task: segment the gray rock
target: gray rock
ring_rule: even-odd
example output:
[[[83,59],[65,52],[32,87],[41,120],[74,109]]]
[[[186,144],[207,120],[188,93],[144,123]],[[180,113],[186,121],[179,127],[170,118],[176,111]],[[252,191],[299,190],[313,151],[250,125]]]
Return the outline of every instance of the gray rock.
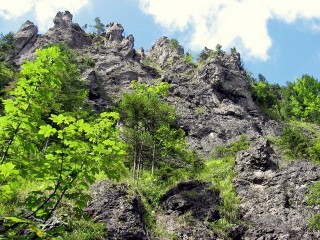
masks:
[[[54,23],[54,27],[57,28],[63,28],[61,29],[71,28],[72,26],[72,21],[73,15],[68,11],[67,11],[63,13],[62,12],[58,12],[55,17],[53,21]]]
[[[110,42],[112,42],[121,43],[124,38],[123,34],[124,30],[123,26],[121,24],[112,22],[107,25],[106,37],[107,43]]]
[[[41,39],[44,40],[44,44],[48,42],[53,43],[62,43],[66,44],[71,48],[81,48],[91,44],[91,39],[77,23],[72,23],[73,15],[68,11],[63,12],[58,12],[54,20],[54,27],[49,29],[49,30]]]
[[[95,62],[94,66],[83,70],[83,77],[88,80],[89,95],[88,104],[92,104],[97,112],[110,109],[118,104],[123,93],[129,91],[132,79],[142,83],[153,84],[161,81],[170,83],[170,94],[167,101],[176,107],[177,119],[176,126],[185,130],[190,148],[197,150],[206,157],[215,147],[235,141],[242,134],[251,139],[259,139],[248,150],[237,154],[235,170],[237,174],[235,181],[236,189],[241,200],[240,207],[243,219],[248,225],[247,229],[235,225],[229,236],[233,239],[241,239],[245,230],[244,239],[320,239],[319,233],[307,231],[307,220],[317,209],[306,205],[305,194],[308,188],[308,184],[320,179],[320,167],[304,161],[285,164],[273,151],[269,142],[260,137],[271,135],[278,135],[281,129],[281,123],[267,119],[252,100],[248,81],[238,53],[224,54],[209,57],[199,65],[186,62],[183,57],[184,49],[179,45],[165,37],[160,38],[148,51],[134,49],[134,39],[132,35],[124,36],[122,24],[114,23],[109,24],[105,36],[90,37],[77,24],[72,22],[72,13],[68,12],[58,12],[54,20],[54,25],[45,35],[38,35],[36,27],[30,21],[24,24],[15,36],[17,42],[14,61],[19,66],[26,60],[32,60],[36,49],[51,43],[64,43],[75,50],[78,55],[90,58]],[[211,232],[203,219],[216,219],[218,215],[217,209],[218,199],[215,191],[208,189],[206,183],[189,182],[180,184],[163,197],[156,224],[171,232],[179,231],[179,239],[215,239],[216,235]],[[145,231],[141,218],[142,209],[139,197],[128,193],[129,186],[123,185],[115,185],[108,183],[102,183],[96,187],[93,200],[88,207],[88,213],[98,221],[105,222],[109,229],[111,239],[146,239]],[[181,217],[194,221],[180,223]],[[194,192],[200,197],[196,199],[191,198]]]
[[[168,66],[172,64],[178,60],[184,55],[184,51],[183,47],[178,44],[174,44],[172,40],[170,40],[166,37],[159,38],[156,42],[146,54],[146,58],[149,58],[153,60],[159,65],[162,67],[164,67]]]
[[[273,170],[277,168],[277,167],[276,163],[272,160],[272,154],[274,154],[274,152],[270,145],[270,142],[265,139],[261,138],[258,140],[252,145],[251,146],[248,151],[241,151],[237,153],[236,160],[235,168],[236,172],[239,172],[255,170],[260,170],[264,171],[269,170]]]
[[[58,12],[54,20],[54,27],[50,28],[46,34],[40,35],[37,34],[39,28],[29,21],[27,21],[15,35],[15,39],[17,40],[17,44],[15,50],[16,56],[14,60],[18,66],[22,65],[25,60],[32,60],[35,56],[35,50],[43,47],[49,44],[56,43],[61,43],[65,44],[71,48],[83,48],[86,46],[91,45],[92,41],[90,36],[87,35],[77,23],[72,22],[73,15],[68,11],[64,12]]]
[[[15,43],[14,54],[16,55],[23,54],[29,50],[31,48],[32,48],[36,41],[38,37],[38,27],[31,22],[30,21],[26,21],[21,27],[18,32],[14,35]]]
[[[169,233],[175,233],[178,239],[217,239],[216,235],[210,230],[209,223],[218,220],[220,216],[218,209],[220,202],[219,192],[210,188],[211,184],[194,180],[181,182],[166,192],[164,196],[160,199],[161,205],[161,209],[157,214],[157,225],[165,231]]]
[[[311,240],[320,238],[320,232],[307,232],[307,220],[317,211],[316,207],[307,206],[306,201],[306,194],[309,190],[307,185],[320,179],[320,166],[318,166],[306,161],[298,161],[290,163],[286,166],[280,167],[276,167],[276,163],[280,161],[274,153],[267,140],[259,139],[253,144],[248,151],[243,151],[237,154],[236,164],[235,169],[238,176],[234,181],[240,200],[240,207],[242,215],[242,219],[247,222],[248,228],[244,235],[244,239],[288,239],[292,240],[309,239]]]
[[[106,224],[108,239],[147,239],[147,237],[142,217],[144,211],[140,197],[136,194],[131,193],[130,186],[123,184],[113,184],[106,182],[101,182],[92,187],[93,191],[93,200],[88,205],[85,211],[94,221]]]

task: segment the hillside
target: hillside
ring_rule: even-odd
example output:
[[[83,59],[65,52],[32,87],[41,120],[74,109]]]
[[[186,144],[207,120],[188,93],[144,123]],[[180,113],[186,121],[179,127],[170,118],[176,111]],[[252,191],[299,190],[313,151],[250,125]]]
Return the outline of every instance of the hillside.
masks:
[[[88,34],[76,23],[72,23],[72,14],[67,11],[58,13],[53,21],[55,25],[44,34],[38,34],[38,28],[28,20],[15,35],[15,48],[5,59],[19,69],[26,60],[35,60],[35,51],[53,43],[63,43],[73,50],[84,67],[80,70],[89,92],[86,105],[92,107],[92,112],[97,113],[107,112],[119,107],[123,94],[133,91],[130,85],[133,80],[149,86],[161,83],[169,83],[169,95],[164,100],[166,104],[174,107],[177,118],[173,125],[175,129],[183,129],[189,150],[196,151],[204,166],[194,175],[184,175],[172,184],[160,184],[161,178],[156,178],[157,183],[148,182],[146,178],[140,182],[140,188],[134,189],[132,182],[126,180],[119,183],[109,180],[104,180],[94,184],[92,188],[92,198],[85,211],[94,221],[104,223],[107,229],[108,239],[298,239],[320,239],[320,231],[308,229],[308,219],[319,211],[319,204],[307,205],[307,196],[310,184],[320,180],[320,165],[301,157],[294,161],[286,160],[281,149],[273,140],[281,135],[284,123],[266,116],[252,97],[249,78],[241,62],[240,54],[233,50],[229,53],[219,52],[212,53],[209,49],[204,49],[205,56],[196,63],[189,59],[177,41],[163,37],[159,38],[149,50],[134,49],[134,39],[132,35],[124,36],[124,28],[118,23],[108,23],[105,34]],[[151,196],[156,195],[162,193],[154,204]],[[222,183],[229,184],[230,189],[228,193]],[[163,167],[163,175],[171,173]],[[233,199],[228,207],[226,203],[228,198]],[[181,169],[179,163],[172,168]],[[54,228],[54,219],[49,227]],[[319,135],[319,125],[315,129]]]

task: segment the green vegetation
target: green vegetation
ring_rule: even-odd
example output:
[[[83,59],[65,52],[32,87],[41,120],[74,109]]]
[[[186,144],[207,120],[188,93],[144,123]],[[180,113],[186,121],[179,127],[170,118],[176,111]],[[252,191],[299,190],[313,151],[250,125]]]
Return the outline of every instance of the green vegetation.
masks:
[[[66,240],[83,240],[102,239],[106,239],[106,230],[104,224],[95,223],[93,222],[89,219],[81,219],[77,220],[72,220],[66,224],[69,227],[63,231],[62,230],[61,239]]]
[[[292,121],[284,126],[282,134],[276,142],[282,151],[285,157],[290,160],[303,159],[307,159],[315,163],[320,164],[320,131],[319,126],[314,124],[303,122],[296,121]],[[309,198],[308,205],[319,205],[320,187],[320,181],[317,181],[314,185],[310,186],[309,190],[309,194],[306,196]],[[320,230],[320,214],[318,213],[309,219],[309,230]]]
[[[279,85],[277,84],[269,84],[265,78],[262,74],[258,74],[258,80],[254,79],[251,79],[250,89],[252,93],[252,97],[254,101],[258,104],[264,113],[269,116],[276,119],[279,119],[281,114],[280,109],[281,104],[280,101],[281,93],[281,89]]]
[[[182,58],[182,60],[191,65],[194,67],[197,67],[197,64],[195,62],[195,58],[192,54],[191,52],[187,52]],[[192,70],[191,72],[193,72]]]
[[[15,45],[14,37],[14,33],[12,32],[7,33],[9,34],[3,35],[1,32],[0,37],[0,61],[3,61],[5,54],[13,50]]]
[[[101,35],[105,33],[106,32],[105,28],[105,24],[103,24],[99,17],[97,17],[94,19],[95,25],[91,26],[94,30],[94,33],[98,35]]]
[[[203,63],[208,59],[212,57],[217,56],[223,55],[226,53],[222,50],[222,46],[219,44],[217,44],[215,48],[215,50],[210,49],[206,48],[203,50],[202,50],[198,56],[197,60],[199,64]]]
[[[53,46],[42,50],[37,50],[37,59],[33,62],[26,62],[23,66],[16,87],[8,94],[15,97],[4,100],[4,116],[0,117],[0,140],[1,144],[0,179],[1,185],[0,200],[2,206],[17,206],[14,211],[4,211],[3,219],[5,224],[0,234],[14,239],[18,237],[22,230],[27,228],[24,238],[42,237],[46,235],[39,226],[49,220],[65,199],[73,202],[73,211],[79,213],[86,206],[89,196],[85,190],[95,181],[95,175],[102,170],[110,179],[119,179],[119,175],[125,171],[122,163],[123,145],[119,137],[115,124],[119,118],[117,113],[102,113],[93,120],[82,118],[81,110],[86,96],[80,80],[76,78],[78,69],[70,51],[60,46]],[[42,186],[36,190],[32,189],[24,193],[25,197],[17,199],[16,192],[26,184],[24,179]],[[71,96],[67,97],[71,92]]]
[[[308,197],[308,204],[311,205],[319,205],[320,203],[320,181],[317,181],[317,182],[310,186],[309,190],[310,190],[309,194],[307,195]],[[320,213],[317,213],[309,219],[309,226],[310,230],[315,230],[319,231],[320,229]]]
[[[312,161],[320,163],[320,132],[317,125],[312,124],[303,122],[296,122],[298,121],[289,123],[284,126],[282,134],[277,141],[278,145],[282,148],[284,155],[290,159],[306,158]]]
[[[11,66],[7,63],[5,62],[1,62],[0,60],[0,98],[2,98],[5,93],[5,86],[9,84],[10,82],[14,80],[15,75],[13,70]]]
[[[302,121],[315,123],[320,124],[320,82],[316,79],[308,75],[303,75],[302,77],[297,79],[294,83],[288,83],[284,93],[283,99],[284,111],[286,118],[294,119]]]
[[[207,161],[204,169],[199,176],[200,179],[212,182],[213,186],[220,191],[220,195],[222,199],[222,204],[220,210],[222,217],[218,222],[213,224],[213,226],[218,226],[220,227],[225,226],[225,234],[229,227],[238,222],[239,222],[238,207],[239,200],[235,191],[232,181],[235,176],[235,174],[233,170],[235,162],[235,156],[238,151],[245,150],[249,148],[250,142],[243,135],[237,141],[233,143],[225,146],[216,147],[212,154],[211,160]],[[213,228],[216,230],[221,231],[221,229]]]
[[[193,155],[189,153],[184,137],[184,132],[180,129],[176,129],[172,127],[175,121],[174,108],[165,103],[162,99],[168,95],[169,91],[169,84],[162,82],[157,85],[149,87],[140,83],[133,81],[131,85],[133,92],[123,94],[119,109],[124,129],[124,136],[126,144],[127,160],[128,165],[132,170],[133,176],[135,180],[139,179],[140,174],[143,169],[150,169],[151,173],[157,174],[158,169],[165,167],[168,174],[170,168],[175,169],[184,167],[192,161]]]
[[[4,98],[6,91],[5,89],[8,84],[14,80],[15,76],[15,74],[13,68],[10,64],[5,61],[6,56],[14,49],[14,43],[15,45],[14,38],[14,34],[11,32],[5,35],[1,34],[0,35],[0,101]],[[0,114],[2,111],[2,104],[0,104]]]
[[[163,69],[161,69],[163,68],[159,65],[152,59],[148,57],[149,58],[145,58],[142,62],[143,65],[149,66],[155,68],[157,71],[162,72],[165,70]]]
[[[308,75],[304,75],[300,78],[296,79],[295,83],[288,82],[286,86],[281,87],[277,84],[270,84],[263,75],[259,74],[258,80],[253,77],[249,77],[251,90],[253,99],[261,108],[266,114],[272,118],[287,121],[297,120],[312,123],[320,124],[320,82],[316,79]]]
[[[268,83],[264,76],[259,73],[258,80],[249,76],[252,94],[253,98],[263,111],[267,115],[272,118],[284,121],[285,123],[281,135],[276,141],[285,158],[290,160],[303,159],[307,159],[316,163],[320,163],[320,132],[319,128],[320,118],[320,82],[315,78],[308,75],[304,75],[293,83],[289,82],[284,86]],[[320,203],[313,199],[319,199],[320,190],[318,181],[310,188],[309,201],[309,205],[317,205]],[[316,230],[320,230],[320,216],[318,212],[309,221],[309,227]]]
[[[212,183],[211,188],[219,190],[221,198],[220,220],[206,224],[222,238],[226,238],[230,227],[239,223],[238,205],[239,201],[233,185],[235,157],[236,152],[249,148],[249,141],[244,137],[231,144],[215,148],[208,160],[201,159],[196,152],[189,151],[183,130],[177,127],[175,109],[166,102],[170,86],[164,82],[149,86],[133,81],[131,85],[131,91],[123,95],[116,111],[97,114],[91,112],[84,104],[87,96],[86,83],[81,78],[80,70],[94,67],[94,61],[86,55],[78,59],[75,53],[64,45],[51,45],[36,51],[36,59],[32,62],[25,62],[19,74],[15,74],[11,66],[3,60],[14,47],[13,33],[0,37],[0,95],[3,106],[0,118],[0,238],[17,239],[98,239],[104,237],[106,233],[103,225],[94,223],[84,218],[82,211],[90,198],[88,187],[98,179],[104,178],[131,183],[141,195],[146,207],[145,219],[149,228],[161,237],[167,234],[156,228],[154,211],[159,205],[160,199],[167,190],[182,180],[195,179]],[[305,74],[299,79],[282,87],[268,82],[262,74],[257,79],[251,78],[250,85],[253,99],[261,108],[266,115],[286,122],[282,134],[276,142],[286,158],[291,159],[305,158],[320,163],[320,84],[318,80]],[[308,204],[319,205],[320,181],[309,187]],[[199,56],[199,63],[203,62],[212,56],[221,56],[225,54],[220,44],[213,50],[205,49]],[[44,231],[43,227],[54,217],[62,219],[63,225],[50,231]],[[105,28],[100,19],[96,17],[95,34],[100,35],[105,33]],[[320,216],[317,214],[310,219],[310,229],[320,229],[319,222]],[[193,54],[187,53],[182,59],[193,65]],[[180,45],[176,39],[170,39],[170,47],[175,48]],[[205,114],[205,108],[194,109],[198,115]],[[143,63],[158,66],[149,59],[145,59]],[[95,36],[100,42],[102,36]],[[237,49],[230,49],[234,54]]]
[[[179,45],[179,41],[176,39],[170,39],[170,48],[172,48],[173,49],[178,47]]]
[[[79,68],[83,70],[89,68],[93,68],[95,66],[95,62],[91,57],[87,56],[82,56],[84,57],[81,57],[79,61],[80,63],[80,64]]]
[[[226,238],[230,227],[240,222],[238,211],[238,205],[239,201],[233,185],[232,180],[235,176],[235,174],[233,170],[235,162],[235,155],[238,151],[247,149],[251,143],[243,136],[235,142],[226,146],[217,147],[212,153],[212,157],[203,163],[200,159],[194,162],[192,168],[170,169],[165,168],[159,169],[159,174],[152,175],[150,172],[144,171],[140,179],[138,189],[142,196],[147,210],[145,217],[145,219],[149,227],[152,231],[157,233],[161,236],[168,234],[161,229],[158,229],[155,225],[154,209],[158,206],[160,198],[168,190],[179,182],[185,180],[192,179],[196,179],[212,183],[212,188],[219,190],[222,200],[222,204],[219,210],[222,216],[222,218],[215,222],[208,224],[216,234],[223,238]],[[162,177],[169,172],[169,176],[165,178]]]

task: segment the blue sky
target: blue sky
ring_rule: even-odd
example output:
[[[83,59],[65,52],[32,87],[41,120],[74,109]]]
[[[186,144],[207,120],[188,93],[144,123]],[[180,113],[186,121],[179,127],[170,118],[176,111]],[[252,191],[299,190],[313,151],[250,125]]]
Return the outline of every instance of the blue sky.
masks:
[[[74,16],[73,21],[83,26],[84,24],[93,25],[95,17],[100,17],[103,23],[118,22],[124,26],[125,34],[133,34],[135,38],[135,47],[149,49],[154,42],[163,35],[176,39],[184,46],[185,50],[197,54],[205,47],[214,48],[217,44],[221,44],[227,52],[234,45],[241,54],[246,69],[256,75],[261,72],[269,82],[283,84],[287,81],[292,81],[304,74],[309,74],[319,79],[320,75],[320,2],[316,0],[201,0],[194,1],[176,0],[65,0],[61,1],[51,0],[0,0],[0,32],[5,33],[12,31],[16,32],[26,20],[30,20],[39,26],[40,32],[44,33],[53,25],[52,21],[57,11],[69,10]]]

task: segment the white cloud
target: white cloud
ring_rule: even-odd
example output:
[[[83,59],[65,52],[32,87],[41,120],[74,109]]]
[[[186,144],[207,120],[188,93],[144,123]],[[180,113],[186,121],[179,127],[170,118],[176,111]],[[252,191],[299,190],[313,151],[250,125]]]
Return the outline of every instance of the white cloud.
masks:
[[[34,11],[37,19],[37,23],[36,23],[39,27],[39,31],[45,31],[53,25],[52,20],[58,11],[62,11],[69,10],[73,14],[75,14],[81,9],[89,4],[90,0],[62,0],[64,1],[50,0],[0,0],[0,16],[8,20],[18,17],[22,16],[30,12],[30,11]]]
[[[269,59],[268,52],[272,45],[272,40],[268,33],[267,22],[271,19],[277,19],[287,23],[291,23],[298,19],[310,20],[315,19],[320,19],[320,2],[316,0],[210,0],[186,1],[184,0],[140,0],[140,8],[146,13],[152,15],[157,23],[171,31],[178,31],[183,32],[192,31],[188,44],[191,49],[196,51],[203,49],[205,45],[210,48],[215,48],[216,44],[220,44],[227,48],[235,46],[243,53],[245,58],[254,58],[264,60]]]
[[[9,20],[13,18],[18,17],[25,14],[31,10],[33,8],[35,1],[31,0],[20,1],[16,0],[17,1],[11,0],[0,0],[0,16],[5,18],[5,19]]]

